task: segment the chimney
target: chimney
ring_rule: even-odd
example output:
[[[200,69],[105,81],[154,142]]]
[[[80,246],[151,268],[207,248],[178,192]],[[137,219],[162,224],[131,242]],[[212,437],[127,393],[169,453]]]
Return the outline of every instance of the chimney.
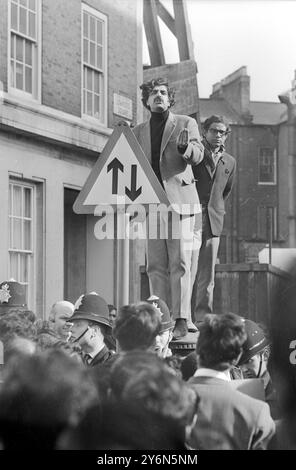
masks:
[[[224,98],[237,113],[242,116],[246,116],[250,114],[249,108],[250,100],[250,78],[247,74],[247,70],[246,66],[243,66],[219,82],[213,85],[213,90],[210,98]]]

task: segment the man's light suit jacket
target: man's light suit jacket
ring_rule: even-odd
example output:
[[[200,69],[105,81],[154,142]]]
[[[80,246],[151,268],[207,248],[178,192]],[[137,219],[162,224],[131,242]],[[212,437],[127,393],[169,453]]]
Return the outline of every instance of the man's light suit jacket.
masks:
[[[196,190],[194,176],[192,170],[191,165],[196,165],[202,161],[203,157],[203,147],[201,143],[197,123],[193,118],[182,115],[175,115],[170,112],[164,128],[160,152],[160,171],[165,191],[172,208],[177,212],[184,215],[193,214],[200,212],[199,198]],[[151,164],[151,146],[150,119],[134,128],[133,131],[146,156]],[[190,143],[184,156],[188,155],[188,163],[177,150],[177,141],[179,133],[185,128],[188,128]]]

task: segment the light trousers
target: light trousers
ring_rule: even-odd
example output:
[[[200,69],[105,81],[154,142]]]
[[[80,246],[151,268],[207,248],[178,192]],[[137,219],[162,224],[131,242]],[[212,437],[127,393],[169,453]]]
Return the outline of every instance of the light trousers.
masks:
[[[152,238],[148,232],[147,241],[147,271],[151,294],[156,295],[166,302],[174,319],[178,318],[191,319],[191,288],[192,284],[191,277],[192,252],[194,247],[194,237],[195,215],[189,215],[183,216],[174,212],[167,214],[158,213],[157,220],[149,221],[149,231],[157,234],[157,238]]]
[[[202,220],[202,240],[197,263],[196,259],[192,258],[191,274],[192,280],[192,317],[193,322],[203,321],[205,314],[213,312],[213,301],[215,278],[215,267],[220,241],[220,237],[213,236],[211,230],[208,216],[207,209],[203,209]]]

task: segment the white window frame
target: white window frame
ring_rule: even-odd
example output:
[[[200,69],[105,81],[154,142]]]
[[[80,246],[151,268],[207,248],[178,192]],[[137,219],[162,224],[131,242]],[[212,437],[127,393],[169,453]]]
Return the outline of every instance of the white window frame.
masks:
[[[258,150],[258,184],[261,185],[273,185],[273,186],[277,184],[277,165],[276,154],[276,150],[274,147],[273,152],[273,160],[274,176],[274,180],[269,182],[260,181],[260,172],[261,154],[260,156],[261,149],[270,148],[272,151],[272,147],[264,146],[266,147],[261,146]]]
[[[108,51],[108,17],[102,13],[95,9],[89,6],[82,2],[81,15],[81,114],[82,118],[94,123],[98,124],[99,123],[104,126],[107,126],[108,100],[108,65],[107,61]],[[103,59],[102,61],[103,65],[102,72],[98,69],[94,68],[92,69],[97,71],[103,74],[103,93],[102,95],[103,105],[102,119],[97,118],[84,113],[84,97],[83,88],[84,66],[83,43],[83,14],[85,11],[100,20],[104,22],[103,41]]]
[[[32,93],[27,92],[11,86],[11,37],[12,33],[22,38],[31,40],[34,42],[31,38],[11,28],[11,0],[8,0],[8,46],[7,59],[8,93],[16,97],[21,100],[29,101],[33,101],[41,104],[41,72],[42,74],[41,65],[41,56],[42,46],[41,42],[42,34],[42,0],[36,0],[37,10],[36,17],[37,15],[37,23],[35,48],[37,48],[36,54],[32,54],[33,69],[32,74],[33,79],[32,82]],[[34,59],[38,63],[34,64]]]
[[[35,311],[36,303],[36,275],[35,277],[36,269],[36,185],[10,178],[9,183],[9,191],[13,191],[12,187],[17,186],[22,188],[22,212],[21,216],[17,216],[13,215],[13,199],[12,202],[12,215],[9,207],[8,215],[9,221],[9,239],[8,241],[9,245],[8,250],[9,254],[8,261],[8,268],[9,278],[14,277],[14,279],[24,285],[28,285],[27,293],[28,292],[27,304],[29,309]],[[15,248],[11,245],[11,228],[10,220],[13,218],[18,218],[22,220],[31,220],[31,249]],[[23,190],[28,187],[31,191],[31,217],[29,218],[24,217],[23,212]],[[29,259],[28,266],[28,282],[24,282],[20,278],[20,256],[23,255],[28,255]],[[11,270],[10,255],[13,253],[18,254],[18,271],[17,280]],[[24,236],[23,229],[21,229],[22,237],[22,247],[24,244]]]

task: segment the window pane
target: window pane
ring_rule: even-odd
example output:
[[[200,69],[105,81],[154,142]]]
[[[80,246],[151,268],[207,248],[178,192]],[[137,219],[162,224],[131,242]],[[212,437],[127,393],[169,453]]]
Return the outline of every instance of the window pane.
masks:
[[[13,61],[11,61],[11,65],[10,76],[11,79],[10,84],[12,87],[15,87],[15,65]]]
[[[24,188],[24,217],[32,217],[31,210],[31,189],[27,188]]]
[[[94,73],[94,92],[98,94],[100,93],[100,75],[98,73]]]
[[[26,7],[27,5],[27,0],[20,0],[19,3],[24,6]]]
[[[19,22],[20,22],[19,27],[19,31],[24,34],[27,34],[27,10],[23,8],[20,8],[19,13],[20,11],[20,15]]]
[[[17,5],[16,5],[13,3],[11,3],[11,28],[17,30],[18,28],[18,10]]]
[[[83,60],[84,62],[88,62],[88,40],[84,39],[83,42]]]
[[[18,254],[16,253],[10,253],[10,277],[16,280],[18,280]]]
[[[103,50],[101,46],[97,46],[97,67],[101,69],[103,68]]]
[[[21,37],[16,37],[16,58],[18,61],[23,62],[23,39],[19,38]]]
[[[13,219],[11,216],[9,219],[9,248],[12,248],[13,244]]]
[[[25,63],[28,65],[32,65],[32,45],[29,41],[25,41]]]
[[[29,8],[34,11],[36,11],[36,0],[29,0]]]
[[[11,50],[10,54],[11,58],[15,58],[15,40],[16,36],[12,34],[11,37]]]
[[[16,63],[16,88],[21,89],[23,89],[23,69],[22,64]]]
[[[12,186],[13,185],[9,184],[9,207],[8,205],[9,209],[9,215],[13,214],[12,213]]]
[[[31,221],[29,220],[24,220],[24,245],[23,249],[28,250],[32,250],[31,237]]]
[[[84,114],[87,114],[87,103],[86,96],[86,92],[84,89],[83,96],[83,110]]]
[[[90,47],[90,56],[89,63],[94,66],[95,66],[95,43],[91,42],[89,43]]]
[[[20,257],[20,278],[19,282],[26,282],[26,284],[29,280],[28,275],[28,267],[29,257],[30,255],[21,254]]]
[[[27,305],[29,305],[29,285],[27,284],[24,285],[25,291],[25,296]]]
[[[21,219],[15,218],[14,217],[13,226],[13,243],[12,248],[15,249],[22,249],[21,238]]]
[[[94,17],[90,16],[90,32],[89,36],[92,41],[95,41],[95,28],[96,30],[95,25],[96,27],[95,22],[95,21]]]
[[[88,29],[88,16],[84,11],[83,16],[83,31],[84,37],[88,37],[89,32]]]
[[[92,114],[92,93],[89,93],[88,91],[87,96],[87,114],[93,115]]]
[[[30,67],[25,67],[25,91],[29,93],[32,93],[32,68]]]
[[[21,216],[22,214],[22,206],[21,208],[22,200],[21,201],[22,196],[21,187],[16,185],[14,186],[13,187],[13,212],[11,215],[17,216]]]
[[[103,38],[103,23],[101,21],[97,21],[97,42],[98,44],[102,44]]]
[[[30,12],[29,13],[29,36],[33,38],[37,37],[36,36],[36,27],[35,23],[36,15],[34,13]]]
[[[94,116],[97,118],[99,118],[100,114],[100,97],[98,95],[94,95]]]
[[[84,67],[83,72],[83,87],[86,88],[87,79],[87,75],[88,69],[87,67]]]
[[[88,69],[87,70],[87,81],[86,88],[91,91],[92,91],[92,71]]]

